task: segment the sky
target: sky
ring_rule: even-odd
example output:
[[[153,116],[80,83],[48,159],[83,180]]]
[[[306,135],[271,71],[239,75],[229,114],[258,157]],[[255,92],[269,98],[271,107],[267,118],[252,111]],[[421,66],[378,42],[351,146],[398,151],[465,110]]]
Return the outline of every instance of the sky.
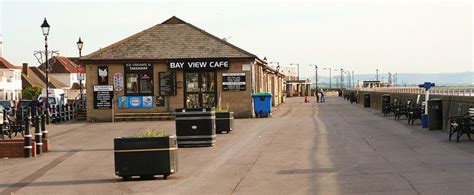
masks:
[[[473,13],[474,5],[471,0],[317,0],[310,1],[294,0],[272,1],[268,0],[192,1],[187,0],[161,1],[142,0],[94,1],[57,0],[27,1],[0,0],[0,31],[3,41],[3,56],[13,64],[20,65],[25,62],[31,65],[39,65],[32,52],[44,49],[44,39],[40,26],[46,16],[51,28],[49,38],[49,48],[60,52],[62,56],[78,57],[76,42],[80,36],[84,44],[82,55],[86,55],[164,21],[171,17],[176,16],[218,37],[227,39],[230,43],[271,62],[277,62],[282,66],[288,66],[291,62],[300,64],[300,76],[312,76],[315,68],[308,65],[315,64],[322,68],[341,68],[361,74],[374,73],[377,68],[380,74],[387,73],[430,73],[474,71],[473,30]]]

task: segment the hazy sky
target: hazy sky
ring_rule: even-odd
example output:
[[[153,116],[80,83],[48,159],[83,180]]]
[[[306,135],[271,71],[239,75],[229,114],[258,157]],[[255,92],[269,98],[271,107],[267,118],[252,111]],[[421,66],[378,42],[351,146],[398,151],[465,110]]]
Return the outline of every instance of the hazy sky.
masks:
[[[269,61],[280,62],[281,67],[293,63],[299,63],[302,77],[314,75],[314,69],[308,64],[316,64],[322,67],[342,68],[355,71],[355,73],[375,73],[375,69],[379,69],[381,74],[388,72],[453,72],[474,71],[473,62],[473,3],[469,0],[409,0],[394,1],[374,0],[265,1],[238,0],[232,1],[80,1],[22,1],[0,0],[0,31],[4,44],[4,58],[17,65],[26,62],[32,65],[38,65],[32,52],[44,48],[43,38],[40,26],[45,16],[51,26],[49,41],[50,49],[59,50],[63,56],[78,56],[76,42],[81,35],[84,44],[83,54],[87,54],[162,22],[174,15],[210,33],[222,38],[228,38],[229,42],[262,58],[267,57]]]

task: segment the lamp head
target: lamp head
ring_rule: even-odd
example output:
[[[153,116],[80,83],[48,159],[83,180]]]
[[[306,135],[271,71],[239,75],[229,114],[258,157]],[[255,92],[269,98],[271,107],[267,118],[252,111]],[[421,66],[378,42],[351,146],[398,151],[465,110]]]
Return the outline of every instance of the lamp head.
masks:
[[[80,36],[79,39],[77,43],[76,42],[78,50],[82,50],[83,46],[83,41],[82,43]]]
[[[42,30],[44,36],[48,36],[49,34],[50,26],[47,21],[45,17],[44,20],[41,26]]]

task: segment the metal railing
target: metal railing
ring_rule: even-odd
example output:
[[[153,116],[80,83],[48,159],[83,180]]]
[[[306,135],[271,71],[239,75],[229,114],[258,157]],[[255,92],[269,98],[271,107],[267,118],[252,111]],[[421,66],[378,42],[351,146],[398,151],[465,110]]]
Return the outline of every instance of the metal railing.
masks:
[[[373,87],[371,88],[348,88],[348,90],[367,91],[381,92],[392,93],[399,93],[418,94],[422,94],[426,93],[424,88],[414,87]],[[430,94],[436,95],[457,96],[474,96],[474,88],[434,88],[430,90]]]

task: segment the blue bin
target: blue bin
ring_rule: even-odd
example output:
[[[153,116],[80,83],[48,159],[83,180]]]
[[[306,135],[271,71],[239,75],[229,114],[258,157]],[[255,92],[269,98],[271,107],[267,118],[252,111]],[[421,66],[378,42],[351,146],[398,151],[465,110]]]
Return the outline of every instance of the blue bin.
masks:
[[[256,93],[252,94],[252,95],[254,102],[254,111],[256,116],[259,117],[267,117],[271,116],[272,108],[272,94],[267,92],[262,92],[264,93]]]

